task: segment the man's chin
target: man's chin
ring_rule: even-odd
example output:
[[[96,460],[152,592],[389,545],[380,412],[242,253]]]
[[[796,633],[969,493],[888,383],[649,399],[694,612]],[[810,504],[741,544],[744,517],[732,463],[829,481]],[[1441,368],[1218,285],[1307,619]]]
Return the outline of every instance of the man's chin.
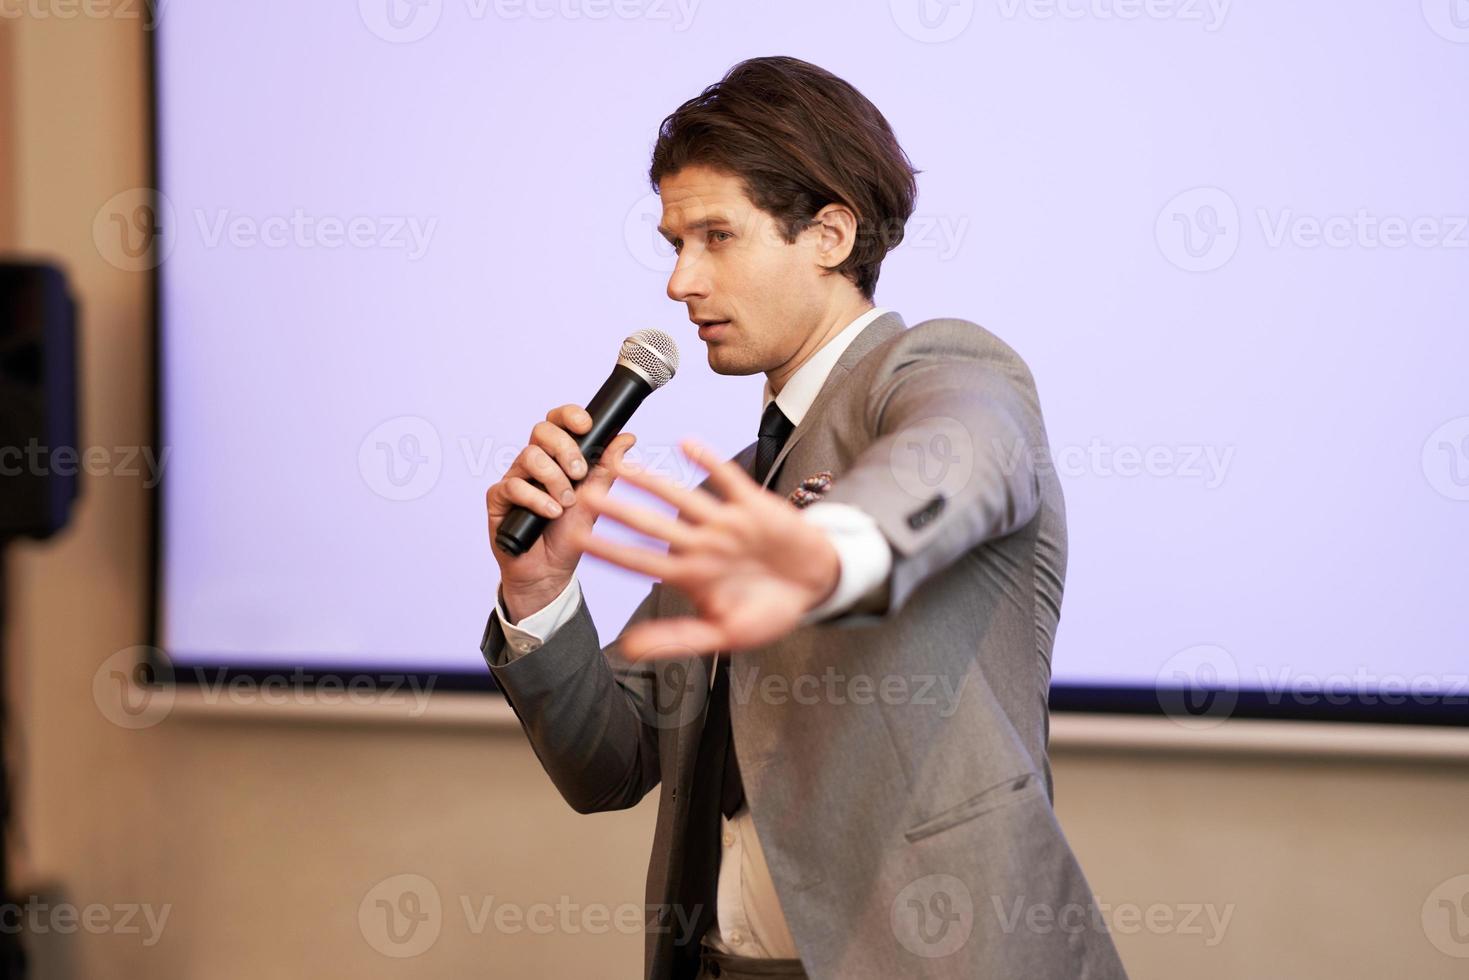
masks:
[[[734,352],[727,348],[723,348],[717,343],[707,343],[707,358],[710,369],[716,374],[728,376],[743,376],[757,373],[760,369],[744,362],[733,356]]]

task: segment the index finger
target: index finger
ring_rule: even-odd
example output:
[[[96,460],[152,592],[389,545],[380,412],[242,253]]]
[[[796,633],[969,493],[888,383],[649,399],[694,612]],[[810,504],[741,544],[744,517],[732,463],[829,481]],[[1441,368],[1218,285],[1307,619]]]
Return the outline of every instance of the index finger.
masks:
[[[732,460],[723,460],[707,446],[695,438],[687,438],[682,441],[680,448],[691,461],[704,468],[709,474],[709,482],[727,500],[734,500],[761,488],[741,466]]]
[[[659,497],[677,508],[682,518],[693,523],[705,523],[713,518],[721,505],[717,498],[706,491],[685,488],[671,480],[634,465],[623,458],[617,461],[613,471],[616,476]]]

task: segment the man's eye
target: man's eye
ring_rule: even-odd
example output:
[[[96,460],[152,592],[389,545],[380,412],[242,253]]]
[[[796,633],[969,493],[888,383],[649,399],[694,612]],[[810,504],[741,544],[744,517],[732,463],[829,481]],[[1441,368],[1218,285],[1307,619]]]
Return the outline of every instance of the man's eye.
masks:
[[[711,230],[709,234],[712,240],[715,236],[724,236],[721,238],[715,240],[722,241],[728,240],[733,237],[728,231]]]

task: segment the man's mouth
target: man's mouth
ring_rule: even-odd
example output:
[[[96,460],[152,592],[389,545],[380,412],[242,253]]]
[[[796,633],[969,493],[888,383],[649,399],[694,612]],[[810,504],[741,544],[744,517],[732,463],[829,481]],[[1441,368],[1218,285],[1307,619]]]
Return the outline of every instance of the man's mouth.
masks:
[[[724,320],[720,321],[701,322],[698,329],[698,334],[701,340],[711,340],[728,327],[730,321]]]

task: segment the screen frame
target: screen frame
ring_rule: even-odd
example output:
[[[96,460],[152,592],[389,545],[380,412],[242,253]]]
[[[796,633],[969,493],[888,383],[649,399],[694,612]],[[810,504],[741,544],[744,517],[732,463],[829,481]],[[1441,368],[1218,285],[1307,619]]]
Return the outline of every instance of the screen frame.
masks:
[[[1267,692],[1255,689],[1199,688],[1185,702],[1199,702],[1198,711],[1178,707],[1182,689],[1138,686],[1051,683],[1048,702],[1051,712],[1149,717],[1174,717],[1181,724],[1214,724],[1229,718],[1363,723],[1385,725],[1469,727],[1469,690],[1461,695],[1416,695],[1400,704],[1381,704],[1387,695],[1376,693]],[[303,676],[310,678],[314,690],[366,683],[370,691],[399,690],[405,683],[416,690],[502,694],[487,666],[484,671],[388,671],[375,666],[351,667],[304,662],[288,666],[256,664],[178,666],[161,646],[165,597],[162,586],[165,500],[169,482],[166,468],[148,491],[150,530],[147,545],[148,581],[145,612],[147,657],[144,668],[155,682],[183,687],[241,685],[259,690],[284,679]],[[162,283],[166,262],[159,261],[149,270],[151,389],[151,436],[154,449],[162,445],[165,405]],[[146,30],[147,145],[150,187],[155,195],[163,192],[159,31],[155,23]]]

